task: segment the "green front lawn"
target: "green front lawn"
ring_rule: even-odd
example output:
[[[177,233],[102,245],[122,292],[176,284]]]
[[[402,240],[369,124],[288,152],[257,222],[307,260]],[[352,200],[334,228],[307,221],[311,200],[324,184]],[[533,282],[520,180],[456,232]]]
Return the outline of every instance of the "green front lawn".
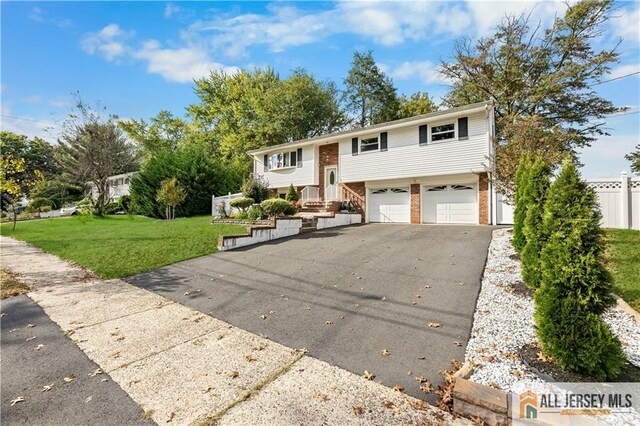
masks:
[[[628,304],[636,310],[640,311],[640,231],[634,230],[612,229],[606,229],[605,232],[608,244],[607,251],[608,267],[614,278],[614,292],[624,299]]]
[[[184,260],[216,252],[218,236],[244,232],[244,227],[235,225],[221,224],[211,224],[208,216],[185,218],[179,218],[173,221],[166,221],[139,216],[122,216],[92,218],[77,216],[65,218],[56,218],[19,222],[15,231],[11,229],[13,225],[9,223],[0,225],[0,234],[28,242],[46,251],[75,262],[96,272],[104,278],[119,278],[150,270]]]

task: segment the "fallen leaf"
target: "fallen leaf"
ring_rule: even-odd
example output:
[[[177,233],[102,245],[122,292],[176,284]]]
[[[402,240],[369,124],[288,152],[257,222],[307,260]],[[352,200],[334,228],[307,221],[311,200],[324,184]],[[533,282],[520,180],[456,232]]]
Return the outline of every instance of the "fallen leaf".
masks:
[[[192,293],[188,291],[184,293],[184,296],[188,296]]]
[[[460,347],[462,346],[462,342],[460,341],[454,341],[454,345]]]
[[[384,301],[388,300],[389,299],[385,296],[383,296],[381,300]]]
[[[416,381],[420,383],[424,383],[428,381],[427,380],[424,376],[419,376],[415,377]]]
[[[33,324],[28,324],[27,326],[28,328],[32,328],[36,326]]]
[[[373,380],[375,377],[375,375],[367,370],[365,370],[363,376],[365,379],[369,380]]]
[[[229,377],[231,377],[233,379],[237,378],[239,376],[239,372],[235,370],[229,373]]]
[[[172,421],[175,416],[175,412],[171,412],[167,420],[165,421],[168,423]]]
[[[74,381],[75,379],[75,375],[73,374],[69,374],[71,375],[65,376],[63,380],[68,383]]]
[[[388,409],[390,409],[394,408],[394,403],[390,401],[385,401],[384,403],[383,401],[383,406]]]
[[[90,396],[85,399],[85,403],[87,403],[91,401],[92,400],[92,396]]]
[[[74,334],[75,334],[75,330],[66,330],[64,333],[65,336],[70,336]]]
[[[425,360],[426,358],[425,356],[421,355],[417,357],[419,360]]]
[[[26,341],[30,341],[36,339],[36,336],[34,336],[27,338]]]
[[[44,344],[40,344],[36,346],[35,349],[35,350],[39,350],[38,351],[44,347],[46,346]]]
[[[404,387],[398,384],[393,387],[394,391],[401,392],[405,391],[404,390]]]
[[[100,381],[102,382],[106,382],[109,380],[105,378]]]
[[[21,402],[25,401],[24,397],[18,397],[12,400],[11,401],[11,406],[13,406],[19,402]]]
[[[317,391],[315,391],[312,393],[312,397],[321,401],[325,401],[329,400],[329,396],[325,394],[321,393]]]
[[[208,385],[202,389],[202,393],[206,393],[210,392],[213,388],[211,384]]]
[[[251,354],[247,355],[246,354],[245,358],[248,362],[252,362],[257,360],[257,358],[256,358]]]
[[[488,386],[496,389],[501,390],[501,387],[495,382],[490,382]]]
[[[312,307],[310,306],[309,305],[306,309],[310,311],[311,309],[312,311]]]
[[[429,322],[427,325],[427,327],[433,328],[437,328],[441,327],[441,324],[436,322]]]
[[[355,415],[361,415],[364,413],[365,409],[365,408],[359,405],[356,405],[352,407],[353,411]]]
[[[96,375],[103,374],[103,371],[99,368],[90,373],[89,374],[90,377],[95,377]]]
[[[19,330],[15,328],[9,331],[9,333],[11,333]]]
[[[382,350],[382,355],[385,356],[389,356],[390,354],[390,353],[386,348]]]
[[[407,376],[411,376],[412,375],[412,371],[408,371],[406,372]]]
[[[423,393],[428,394],[432,392],[433,388],[430,382],[426,381],[425,382],[421,384],[420,388]]]
[[[120,355],[120,351],[113,351],[115,352],[111,352],[108,356],[110,358],[118,358]]]
[[[332,325],[333,323],[333,321],[328,320],[327,322],[326,320],[326,325]]]
[[[267,319],[267,316],[265,315],[261,315],[260,319],[261,318],[263,320]]]
[[[51,390],[54,385],[53,382],[52,384],[43,386],[42,392],[46,392]]]

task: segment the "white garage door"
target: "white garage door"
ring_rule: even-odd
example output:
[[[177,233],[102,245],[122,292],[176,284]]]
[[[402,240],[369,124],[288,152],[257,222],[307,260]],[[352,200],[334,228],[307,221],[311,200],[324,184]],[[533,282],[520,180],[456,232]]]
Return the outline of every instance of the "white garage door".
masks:
[[[371,190],[369,202],[369,222],[400,223],[410,223],[410,193],[409,188],[386,188]]]
[[[423,198],[424,214],[424,221],[428,223],[477,223],[477,193],[475,184],[467,185],[445,185],[426,187]]]

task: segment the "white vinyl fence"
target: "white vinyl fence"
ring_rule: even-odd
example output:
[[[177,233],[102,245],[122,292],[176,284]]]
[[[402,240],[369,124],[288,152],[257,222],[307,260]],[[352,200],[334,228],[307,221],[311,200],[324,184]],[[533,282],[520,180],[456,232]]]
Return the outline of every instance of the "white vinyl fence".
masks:
[[[640,177],[629,177],[626,172],[622,172],[620,177],[612,178],[604,178],[586,179],[587,184],[596,191],[603,217],[600,225],[607,228],[615,228],[640,230]],[[497,198],[498,224],[513,224],[513,206],[505,203],[499,195]]]
[[[229,203],[232,199],[244,197],[242,193],[237,193],[233,194],[229,193],[228,195],[221,196],[215,197],[217,196],[212,196],[212,216],[220,216],[219,210],[219,206],[224,203],[227,213],[231,213],[236,209],[232,209]]]

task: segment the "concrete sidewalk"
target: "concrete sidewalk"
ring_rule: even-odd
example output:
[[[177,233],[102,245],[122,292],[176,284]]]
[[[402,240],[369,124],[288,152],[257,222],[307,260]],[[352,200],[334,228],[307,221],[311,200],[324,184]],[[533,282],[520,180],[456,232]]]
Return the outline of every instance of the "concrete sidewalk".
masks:
[[[298,423],[383,424],[414,423],[429,424],[451,423],[468,424],[464,419],[453,420],[450,416],[420,401],[384,386],[304,355],[304,351],[286,347],[119,280],[104,281],[85,270],[11,238],[0,237],[2,265],[35,289],[29,295],[103,371],[111,377],[157,423],[189,424],[197,421],[214,420],[222,424],[287,424]],[[2,399],[10,397],[3,392]]]

